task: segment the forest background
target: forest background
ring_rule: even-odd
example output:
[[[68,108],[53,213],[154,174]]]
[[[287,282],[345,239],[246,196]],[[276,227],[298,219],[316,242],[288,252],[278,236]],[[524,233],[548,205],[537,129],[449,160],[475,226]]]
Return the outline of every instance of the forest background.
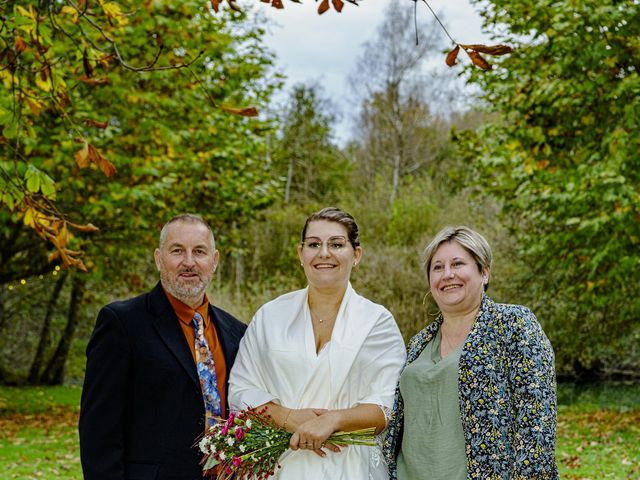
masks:
[[[637,378],[640,367],[640,135],[640,6],[637,0],[590,2],[567,0],[475,1],[487,31],[515,51],[500,57],[486,57],[494,69],[487,71],[474,67],[462,51],[453,69],[444,66],[444,54],[454,46],[436,22],[414,25],[414,1],[390,1],[376,37],[365,44],[351,75],[356,126],[347,143],[336,141],[336,107],[318,84],[296,85],[283,106],[272,101],[283,86],[275,53],[264,42],[263,4],[237,12],[222,4],[216,15],[207,1],[146,1],[135,5],[100,0],[72,2],[1,2],[0,77],[4,86],[0,104],[0,385],[82,383],[85,348],[99,308],[110,301],[142,293],[158,281],[152,256],[162,224],[174,214],[187,211],[201,214],[214,228],[222,258],[209,298],[246,322],[263,302],[306,284],[295,254],[305,217],[322,207],[334,204],[354,214],[360,226],[365,258],[351,278],[357,291],[392,311],[406,339],[428,323],[433,316],[419,254],[432,235],[445,225],[466,224],[486,234],[496,254],[489,294],[500,302],[526,304],[536,313],[555,348],[560,379]],[[476,85],[477,95],[460,102],[458,89],[461,81]]]

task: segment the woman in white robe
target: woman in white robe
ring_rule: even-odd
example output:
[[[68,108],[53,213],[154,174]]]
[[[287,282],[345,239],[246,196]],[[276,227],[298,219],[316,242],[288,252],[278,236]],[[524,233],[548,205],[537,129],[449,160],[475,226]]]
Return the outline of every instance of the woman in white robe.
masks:
[[[360,260],[362,252],[359,242],[357,225],[350,215],[338,209],[327,208],[310,216],[304,228],[298,253],[309,284],[307,288],[286,294],[264,305],[255,315],[243,339],[230,376],[229,403],[233,410],[264,406],[275,422],[293,433],[289,449],[280,459],[281,467],[274,477],[283,480],[348,480],[387,479],[387,472],[377,447],[357,446],[338,447],[324,442],[334,431],[349,431],[372,427],[379,433],[386,426],[386,413],[391,409],[397,380],[405,359],[404,343],[395,321],[387,310],[357,294],[349,283],[351,270]]]

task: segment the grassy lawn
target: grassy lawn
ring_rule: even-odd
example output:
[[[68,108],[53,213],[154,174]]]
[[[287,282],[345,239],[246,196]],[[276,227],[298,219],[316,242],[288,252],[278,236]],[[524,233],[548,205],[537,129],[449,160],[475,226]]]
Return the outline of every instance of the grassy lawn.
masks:
[[[0,473],[0,477],[7,479],[82,479],[78,448],[77,421],[81,388],[75,387],[24,388],[14,388],[0,387]]]
[[[606,389],[598,388],[583,391],[563,386],[559,391],[557,458],[562,478],[574,480],[627,479],[640,480],[640,386],[634,385]],[[82,479],[78,449],[77,421],[80,387],[25,388],[0,387],[0,477],[7,479]]]

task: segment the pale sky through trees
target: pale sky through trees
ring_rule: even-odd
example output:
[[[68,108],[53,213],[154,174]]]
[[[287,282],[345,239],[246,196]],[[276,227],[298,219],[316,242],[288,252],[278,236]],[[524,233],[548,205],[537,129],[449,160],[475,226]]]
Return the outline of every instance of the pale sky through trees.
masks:
[[[350,105],[351,92],[346,80],[354,67],[357,58],[362,52],[362,43],[375,38],[377,27],[382,22],[388,0],[364,0],[357,6],[346,3],[340,14],[331,9],[322,15],[317,14],[317,2],[306,0],[299,4],[284,0],[284,9],[278,10],[265,3],[259,3],[255,8],[277,24],[269,28],[265,41],[277,53],[279,66],[283,68],[287,76],[287,94],[293,84],[315,82],[321,84],[325,93],[343,113],[354,105]],[[430,5],[443,22],[454,39],[461,43],[485,43],[489,41],[488,35],[481,33],[481,17],[468,0],[429,0]],[[429,23],[434,18],[424,2],[417,2],[418,19]],[[414,3],[410,0],[400,1],[403,8],[414,9]],[[448,69],[444,62],[445,55],[441,54],[441,69]],[[450,43],[445,33],[441,31],[443,42]],[[341,129],[347,125],[349,119],[343,118]],[[469,61],[461,56],[463,62]]]

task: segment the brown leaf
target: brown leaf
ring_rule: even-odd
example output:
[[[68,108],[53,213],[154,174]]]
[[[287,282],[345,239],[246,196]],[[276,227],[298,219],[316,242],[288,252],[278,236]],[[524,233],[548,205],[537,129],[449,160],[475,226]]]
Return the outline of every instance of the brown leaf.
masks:
[[[219,6],[220,0],[211,0],[211,3],[210,1],[213,10],[214,10],[217,14],[219,10]]]
[[[504,55],[512,52],[513,50],[512,48],[506,45],[501,44],[497,45],[488,46],[481,44],[473,44],[471,45],[461,45],[464,49],[468,49],[476,51],[476,52],[499,56],[500,55]]]
[[[248,107],[240,108],[225,106],[219,106],[224,111],[237,115],[249,117],[254,117],[258,115],[258,110],[254,107]]]
[[[493,69],[492,67],[478,52],[471,50],[465,50],[469,56],[473,64],[485,71]]]
[[[117,173],[117,170],[113,164],[105,158],[102,155],[98,154],[98,158],[96,163],[103,173],[109,178],[113,176]]]
[[[91,162],[95,164],[98,164],[99,159],[100,155],[98,151],[90,144],[88,144],[88,158],[89,162]]]
[[[20,36],[16,36],[15,39],[15,48],[16,52],[21,53],[26,50],[28,46],[24,39]]]
[[[78,79],[82,82],[89,85],[104,85],[109,83],[109,79],[107,77],[95,78],[89,78],[85,76],[82,76]]]
[[[81,260],[77,259],[75,265],[77,269],[83,272],[88,272],[88,270],[84,263]]]
[[[87,142],[85,142],[83,148],[75,153],[74,156],[76,162],[79,168],[86,168],[89,164],[89,146]]]
[[[48,65],[45,65],[40,71],[40,80],[41,78],[42,82],[46,82],[49,80],[50,76],[50,69]]]
[[[85,48],[83,53],[83,57],[82,62],[83,60],[83,66],[86,77],[89,78],[92,76],[93,72],[93,68],[88,58],[87,49]]]
[[[116,57],[112,54],[106,54],[99,57],[98,61],[100,65],[103,69],[108,69],[112,60]]]
[[[62,248],[66,247],[70,238],[70,237],[66,224],[63,224],[63,225],[58,234],[56,238],[56,242],[55,242],[57,247]]]
[[[277,9],[283,9],[284,7],[284,6],[281,0],[272,0],[271,5],[273,7]]]
[[[234,0],[227,0],[228,3],[230,8],[235,11],[238,12],[242,12],[242,9],[236,4]]]
[[[456,64],[456,60],[460,49],[460,45],[456,45],[454,49],[453,49],[447,54],[446,59],[446,64],[450,67],[454,66]]]
[[[75,229],[81,232],[85,232],[89,233],[94,232],[99,230],[99,228],[90,223],[89,224],[81,225],[70,222],[68,222],[69,225]]]
[[[99,121],[91,119],[85,119],[83,123],[84,123],[85,126],[93,126],[97,128],[104,129],[108,127],[108,122]]]
[[[329,8],[329,0],[322,0],[322,1],[318,8],[318,14],[320,15],[326,12]]]
[[[6,63],[8,67],[10,72],[15,72],[16,68],[16,54],[13,50],[8,47],[2,52],[4,53],[6,52],[7,59],[7,63]]]
[[[332,0],[332,3],[334,7],[337,12],[341,12],[344,5],[344,2],[341,0]]]

